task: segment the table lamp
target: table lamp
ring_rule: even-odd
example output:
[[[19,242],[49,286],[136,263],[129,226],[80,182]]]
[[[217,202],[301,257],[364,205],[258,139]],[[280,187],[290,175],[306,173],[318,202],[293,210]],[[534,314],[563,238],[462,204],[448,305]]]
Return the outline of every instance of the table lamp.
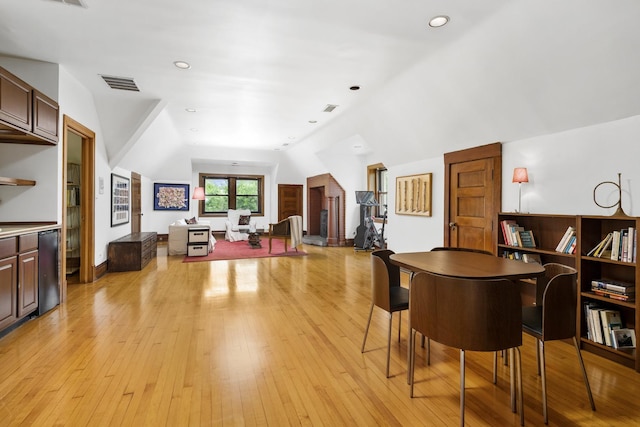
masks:
[[[197,200],[205,200],[204,188],[202,187],[195,187],[192,197],[192,199]]]
[[[518,183],[519,185],[519,198],[518,211],[516,212],[521,212],[521,186],[523,182],[528,182],[528,176],[527,169],[522,167],[517,167],[519,168],[514,168],[514,170],[512,182],[514,183]]]

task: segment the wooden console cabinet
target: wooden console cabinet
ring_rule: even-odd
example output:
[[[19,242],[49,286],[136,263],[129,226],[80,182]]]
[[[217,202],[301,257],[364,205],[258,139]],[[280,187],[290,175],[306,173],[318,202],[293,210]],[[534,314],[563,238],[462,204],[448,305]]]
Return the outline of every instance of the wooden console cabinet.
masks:
[[[109,243],[108,254],[108,269],[112,272],[141,270],[149,263],[151,259],[155,258],[157,253],[157,232],[142,232],[140,233],[133,233],[120,238]]]

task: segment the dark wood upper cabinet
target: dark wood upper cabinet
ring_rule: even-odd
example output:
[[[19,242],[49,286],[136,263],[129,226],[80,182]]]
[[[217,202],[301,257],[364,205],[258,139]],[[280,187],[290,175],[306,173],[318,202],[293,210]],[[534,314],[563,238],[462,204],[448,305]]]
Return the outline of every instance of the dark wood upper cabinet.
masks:
[[[28,84],[6,70],[0,67],[0,142],[23,143],[54,145],[58,143],[58,130],[59,108],[57,103],[38,91]]]

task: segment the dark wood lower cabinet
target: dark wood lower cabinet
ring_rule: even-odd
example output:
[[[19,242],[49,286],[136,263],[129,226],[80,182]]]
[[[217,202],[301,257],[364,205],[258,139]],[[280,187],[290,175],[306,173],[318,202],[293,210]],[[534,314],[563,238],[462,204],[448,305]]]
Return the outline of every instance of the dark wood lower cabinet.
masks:
[[[17,313],[19,319],[35,311],[38,307],[38,250],[34,250],[29,252],[19,254],[18,259],[18,313]]]
[[[14,323],[17,319],[16,291],[17,273],[17,256],[13,256],[1,259],[0,260],[0,331]]]
[[[113,272],[142,270],[151,260],[156,257],[157,249],[157,233],[153,232],[143,232],[139,233],[132,233],[109,243],[108,256],[109,271]]]

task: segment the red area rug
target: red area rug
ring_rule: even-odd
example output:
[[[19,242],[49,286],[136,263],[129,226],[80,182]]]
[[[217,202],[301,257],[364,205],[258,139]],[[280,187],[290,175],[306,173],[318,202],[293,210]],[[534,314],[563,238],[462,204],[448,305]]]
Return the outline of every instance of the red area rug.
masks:
[[[303,256],[308,254],[299,247],[297,252],[289,247],[287,252],[284,251],[284,242],[280,239],[272,239],[272,251],[269,255],[269,244],[268,239],[261,239],[262,248],[252,249],[247,241],[229,242],[225,240],[217,240],[213,251],[206,256],[185,256],[182,262],[197,262],[221,260],[228,260],[269,257],[290,256]]]

